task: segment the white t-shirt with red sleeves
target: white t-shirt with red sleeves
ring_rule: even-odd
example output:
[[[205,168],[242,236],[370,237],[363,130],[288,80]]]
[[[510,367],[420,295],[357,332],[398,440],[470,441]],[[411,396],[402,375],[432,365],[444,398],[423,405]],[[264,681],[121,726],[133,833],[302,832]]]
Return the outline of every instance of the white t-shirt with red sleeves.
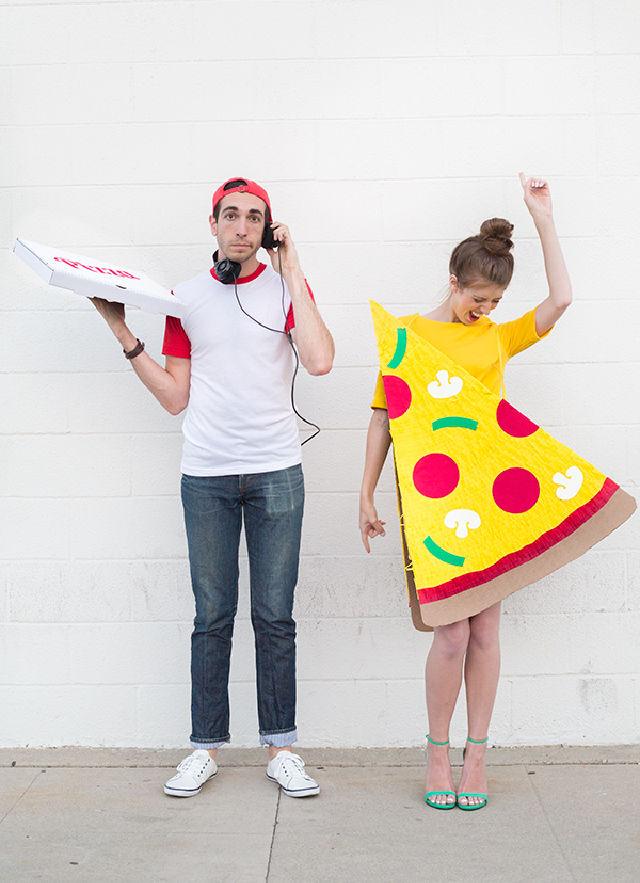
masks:
[[[296,418],[291,405],[291,383],[295,359],[286,335],[263,329],[242,312],[237,302],[233,284],[222,284],[212,269],[176,287],[174,293],[186,306],[186,315],[181,321],[173,317],[166,318],[163,354],[191,360],[190,397],[182,429],[184,435],[181,470],[185,475],[199,476],[249,474],[279,470],[301,462],[301,449]],[[245,311],[270,328],[292,330],[295,322],[289,293],[285,283],[283,304],[282,279],[271,267],[261,264],[254,273],[237,281],[239,301]]]

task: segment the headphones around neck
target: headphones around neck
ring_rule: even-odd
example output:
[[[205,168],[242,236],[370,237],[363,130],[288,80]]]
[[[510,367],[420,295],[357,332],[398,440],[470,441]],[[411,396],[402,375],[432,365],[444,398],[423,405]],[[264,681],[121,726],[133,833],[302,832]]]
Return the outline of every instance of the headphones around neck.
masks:
[[[213,252],[213,269],[219,281],[224,284],[232,284],[237,281],[241,270],[241,264],[226,258],[221,259],[223,260],[218,260],[218,251]]]

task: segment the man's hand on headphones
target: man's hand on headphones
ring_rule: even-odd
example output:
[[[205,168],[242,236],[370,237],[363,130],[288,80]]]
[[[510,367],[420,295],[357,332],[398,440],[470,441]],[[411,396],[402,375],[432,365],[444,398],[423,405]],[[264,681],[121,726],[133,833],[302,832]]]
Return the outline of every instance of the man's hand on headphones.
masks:
[[[274,238],[278,243],[278,249],[267,249],[273,267],[277,272],[299,268],[299,261],[297,252],[291,237],[289,229],[287,225],[274,221],[271,225]]]

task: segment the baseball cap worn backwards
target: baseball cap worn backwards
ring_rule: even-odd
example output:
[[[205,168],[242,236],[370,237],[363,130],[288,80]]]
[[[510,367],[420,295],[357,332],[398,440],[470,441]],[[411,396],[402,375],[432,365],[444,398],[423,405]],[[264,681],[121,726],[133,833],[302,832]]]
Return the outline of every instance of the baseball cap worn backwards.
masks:
[[[215,211],[217,205],[227,195],[237,192],[243,192],[252,194],[264,201],[271,214],[271,208],[269,196],[266,190],[255,182],[245,178],[238,177],[234,177],[229,179],[216,189],[213,195],[212,204],[212,210]]]

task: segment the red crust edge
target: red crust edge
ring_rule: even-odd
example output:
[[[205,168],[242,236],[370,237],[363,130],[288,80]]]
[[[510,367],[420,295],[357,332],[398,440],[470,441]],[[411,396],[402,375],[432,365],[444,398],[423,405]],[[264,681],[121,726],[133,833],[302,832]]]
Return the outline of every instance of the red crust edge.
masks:
[[[619,487],[612,479],[606,478],[602,487],[593,498],[574,511],[561,523],[543,534],[536,540],[515,552],[508,554],[486,569],[465,574],[431,588],[423,588],[416,590],[420,605],[449,598],[461,592],[485,583],[498,576],[521,565],[546,551],[570,535],[604,506]]]

